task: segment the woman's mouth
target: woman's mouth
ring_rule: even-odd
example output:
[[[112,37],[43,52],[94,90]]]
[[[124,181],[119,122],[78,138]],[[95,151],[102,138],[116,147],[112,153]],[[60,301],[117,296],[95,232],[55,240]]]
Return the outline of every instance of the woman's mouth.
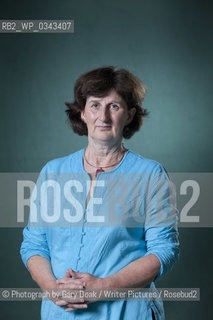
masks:
[[[112,127],[110,126],[98,126],[99,129],[106,130]]]

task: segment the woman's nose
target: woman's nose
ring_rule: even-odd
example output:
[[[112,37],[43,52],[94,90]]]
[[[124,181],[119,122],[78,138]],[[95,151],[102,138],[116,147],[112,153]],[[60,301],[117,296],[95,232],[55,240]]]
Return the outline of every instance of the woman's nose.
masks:
[[[104,106],[105,107],[101,108],[100,113],[100,120],[103,121],[108,121],[110,118],[110,113],[108,108]]]

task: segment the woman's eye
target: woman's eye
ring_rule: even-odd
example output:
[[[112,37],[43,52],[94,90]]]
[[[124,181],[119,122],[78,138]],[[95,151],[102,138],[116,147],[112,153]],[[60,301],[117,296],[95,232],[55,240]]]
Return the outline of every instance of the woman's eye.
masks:
[[[115,110],[116,110],[120,107],[115,104],[111,104],[111,108]]]
[[[98,108],[98,104],[96,103],[92,105],[92,108],[97,109]]]

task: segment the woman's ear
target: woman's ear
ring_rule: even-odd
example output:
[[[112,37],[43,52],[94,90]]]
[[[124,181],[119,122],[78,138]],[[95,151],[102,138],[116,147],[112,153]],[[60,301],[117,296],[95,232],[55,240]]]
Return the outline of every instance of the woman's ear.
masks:
[[[82,110],[81,113],[81,120],[86,123],[86,118],[85,117],[84,110]]]
[[[124,125],[126,125],[132,122],[133,119],[136,112],[136,108],[134,107],[132,107],[132,108],[128,110],[128,117],[126,121],[126,124]]]

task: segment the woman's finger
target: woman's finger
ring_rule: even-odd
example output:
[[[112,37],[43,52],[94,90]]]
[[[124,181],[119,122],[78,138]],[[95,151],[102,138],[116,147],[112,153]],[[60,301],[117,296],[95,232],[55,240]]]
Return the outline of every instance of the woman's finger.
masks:
[[[73,269],[69,268],[71,269],[66,270],[69,271],[70,276],[71,276],[77,279],[80,279],[85,277],[85,273],[77,272],[76,273]]]
[[[63,280],[60,279],[56,280],[56,283],[57,285],[71,283],[69,284],[83,285],[83,284],[82,280],[72,279],[67,279]]]
[[[68,304],[67,307],[69,307],[65,309],[67,310],[68,308],[77,309],[83,309],[88,307],[88,305],[86,304]]]
[[[78,288],[79,286],[83,286],[83,283],[81,281],[71,282],[73,281],[69,281],[65,282],[57,283],[57,287],[62,287],[67,286],[65,285],[72,286],[74,289],[74,287]]]
[[[59,289],[83,289],[83,285],[80,283],[64,283],[62,284],[58,284],[57,287]]]
[[[69,277],[73,277],[71,276],[72,268],[70,268],[66,270],[66,276]]]
[[[75,279],[70,277],[71,278],[65,277],[61,278],[60,278],[56,280],[56,283],[60,283],[71,282],[75,282],[73,281],[77,282],[81,282],[83,280],[79,279]]]
[[[56,280],[56,283],[63,283],[70,280],[70,278],[64,277],[62,278],[60,278]]]
[[[54,303],[59,306],[63,306],[68,305],[68,302],[63,300],[59,300]]]
[[[79,304],[88,303],[84,301],[86,300],[85,299],[78,296],[67,298],[69,297],[64,298],[62,295],[55,303],[59,306],[63,306],[69,304]]]
[[[76,309],[70,308],[66,308],[65,311],[72,311]]]

